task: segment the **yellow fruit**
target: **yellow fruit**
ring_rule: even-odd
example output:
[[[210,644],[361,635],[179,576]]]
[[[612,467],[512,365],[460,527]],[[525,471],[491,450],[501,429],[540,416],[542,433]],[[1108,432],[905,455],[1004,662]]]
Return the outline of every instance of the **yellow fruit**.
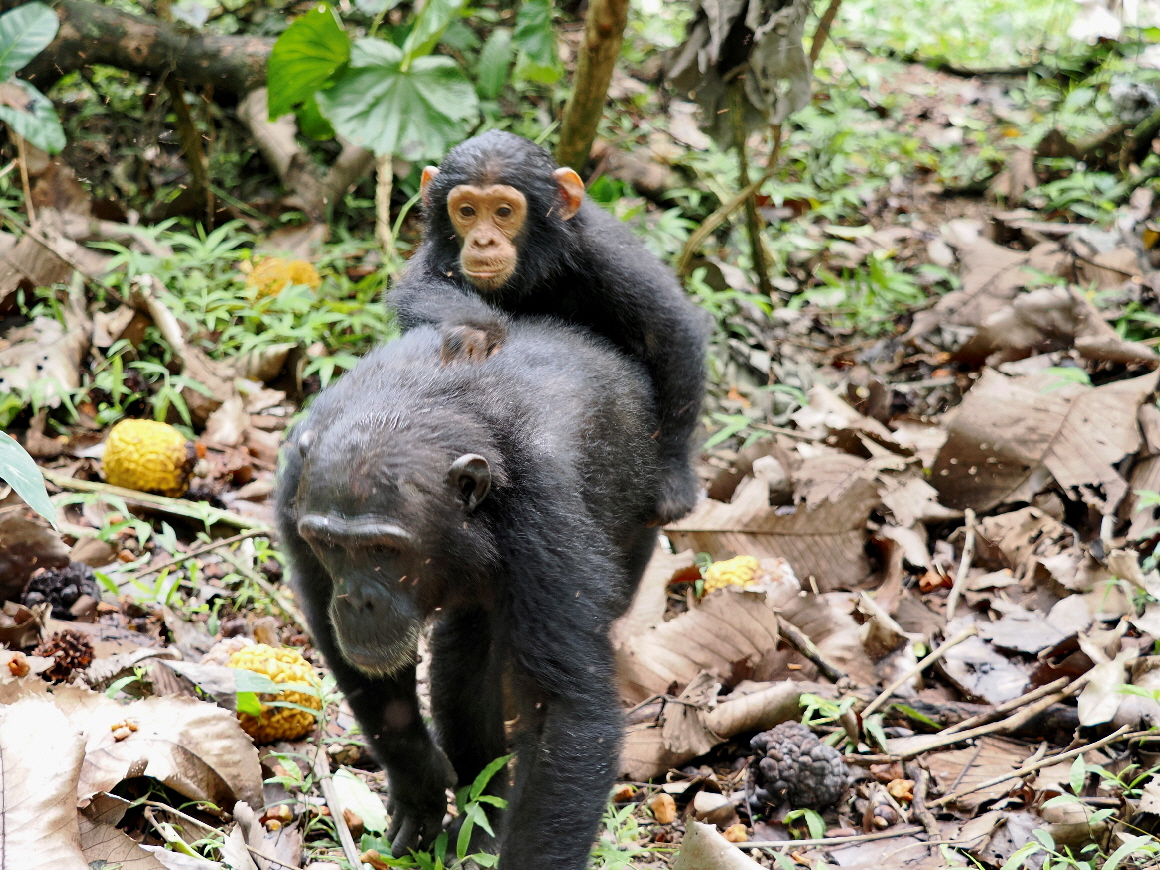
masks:
[[[275,648],[265,644],[255,644],[235,652],[229,659],[229,666],[252,671],[267,676],[276,683],[293,683],[317,686],[318,682],[312,667],[297,650],[286,648]],[[310,733],[315,725],[316,717],[308,711],[262,703],[260,717],[242,713],[237,714],[242,727],[259,745],[280,740],[296,740]],[[287,688],[275,696],[259,695],[260,700],[285,702],[317,710],[321,709],[321,700],[318,695]]]
[[[730,585],[745,586],[751,585],[760,567],[759,559],[752,556],[739,556],[732,559],[714,562],[705,572],[704,592],[705,594]]]
[[[305,285],[317,290],[321,283],[320,275],[311,263],[302,259],[289,260],[277,257],[268,257],[258,262],[247,277],[246,283],[248,287],[256,289],[259,296],[268,296],[280,294],[287,286],[294,284]]]
[[[171,497],[179,497],[185,493],[196,456],[193,446],[177,429],[165,423],[146,420],[126,419],[115,425],[107,438],[102,462],[106,479],[109,484],[143,492],[152,492]]]

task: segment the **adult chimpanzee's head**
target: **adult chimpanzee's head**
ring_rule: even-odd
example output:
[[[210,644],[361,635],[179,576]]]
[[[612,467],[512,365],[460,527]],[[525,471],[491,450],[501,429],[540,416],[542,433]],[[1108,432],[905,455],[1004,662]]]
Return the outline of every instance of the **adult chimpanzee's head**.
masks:
[[[302,469],[296,499],[296,529],[333,580],[329,613],[342,654],[351,664],[372,675],[387,675],[414,661],[418,636],[426,617],[461,598],[477,598],[481,581],[494,567],[494,542],[480,508],[496,483],[503,485],[503,471],[482,455],[465,450],[460,443],[471,441],[472,425],[459,418],[444,421],[436,411],[419,420],[369,418],[326,427],[317,406],[307,429],[292,436],[287,449],[297,452]],[[445,443],[442,432],[455,432],[457,444]],[[479,442],[491,453],[486,437]]]
[[[468,140],[451,150],[440,167],[427,166],[422,173],[422,190],[428,234],[446,255],[457,255],[459,272],[484,296],[505,288],[523,290],[550,276],[558,259],[567,255],[571,240],[568,224],[578,212],[584,199],[584,185],[576,171],[557,167],[548,151],[524,138],[495,129]]]

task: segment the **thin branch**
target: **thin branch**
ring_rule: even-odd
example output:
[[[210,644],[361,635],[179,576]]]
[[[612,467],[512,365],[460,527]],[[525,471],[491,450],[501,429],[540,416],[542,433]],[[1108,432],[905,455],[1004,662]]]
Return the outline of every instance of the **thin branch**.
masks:
[[[976,534],[975,523],[975,512],[968,507],[965,511],[965,526],[966,532],[961,561],[946,603],[946,620],[948,624],[953,620],[956,608],[967,578],[974,554]]]
[[[786,641],[799,653],[813,663],[826,678],[836,683],[847,675],[826,659],[805,633],[783,618],[779,622],[779,632]]]
[[[792,840],[768,841],[752,841],[733,844],[741,849],[747,849],[778,848],[790,846],[797,847],[828,847],[854,843],[868,842],[907,836],[923,832],[923,828],[916,826],[907,826],[880,833],[867,834],[839,837]]]
[[[253,537],[268,535],[268,531],[252,529],[230,537],[214,540],[151,567],[144,571],[135,573],[134,578],[140,579],[204,554],[223,547],[228,547],[234,544]]]
[[[896,690],[943,656],[950,649],[978,633],[976,626],[971,625],[961,631],[956,635],[942,644],[896,680],[885,689],[860,712],[863,719],[871,714],[885,704]]]
[[[944,806],[967,795],[983,790],[1010,780],[1020,778],[1048,766],[1072,759],[1088,751],[1101,748],[1113,742],[1132,739],[1153,734],[1152,730],[1147,730],[1127,733],[1129,726],[1125,725],[1106,737],[1092,743],[1052,756],[1048,756],[1011,772],[971,786],[946,796],[934,802],[931,806]]]
[[[830,33],[831,28],[841,4],[841,0],[832,0],[823,14],[815,31],[811,42],[810,57],[811,66],[816,64],[822,48]]]
[[[773,147],[765,170],[761,177],[745,187],[731,199],[724,203],[705,220],[690,236],[679,258],[676,270],[681,277],[689,273],[691,260],[707,239],[736,209],[740,207],[751,197],[775,174],[782,136],[782,125],[776,125],[772,128],[773,134]]]

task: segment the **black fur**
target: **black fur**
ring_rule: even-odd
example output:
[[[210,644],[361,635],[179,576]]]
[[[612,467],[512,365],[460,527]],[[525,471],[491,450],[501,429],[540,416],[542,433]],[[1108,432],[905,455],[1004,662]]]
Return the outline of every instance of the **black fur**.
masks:
[[[468,325],[493,335],[503,330],[495,309],[516,314],[551,315],[592,329],[644,364],[654,385],[659,421],[657,437],[663,465],[662,483],[654,518],[669,523],[690,511],[700,488],[691,464],[691,440],[703,399],[708,317],[685,296],[672,272],[644,248],[626,227],[586,197],[577,215],[566,221],[555,217],[560,206],[559,188],[552,174],[557,166],[547,151],[524,138],[500,131],[491,131],[460,144],[448,154],[430,188],[423,241],[389,299],[404,330],[420,324]],[[458,241],[446,207],[449,192],[459,184],[508,184],[525,193],[529,215],[517,244],[519,255],[516,271],[499,290],[481,295],[460,272]]]
[[[291,561],[293,583],[313,635],[389,777],[395,854],[431,841],[446,811],[445,786],[470,784],[483,767],[505,752],[502,682],[508,675],[519,710],[516,774],[500,842],[502,870],[584,869],[615,774],[622,729],[607,628],[626,608],[655,543],[656,531],[648,526],[658,485],[655,421],[647,377],[638,365],[585,331],[535,318],[511,324],[503,351],[477,363],[442,364],[439,333],[423,327],[368,355],[356,368],[318,396],[307,419],[295,427],[283,453],[277,496],[278,529]],[[407,638],[428,618],[433,618],[431,685],[437,749],[420,717],[415,694],[415,667]],[[484,457],[490,470],[490,488],[476,506],[472,480],[449,468],[467,453]],[[376,528],[395,529],[372,550],[357,538]],[[495,777],[492,793],[506,793],[506,775]],[[482,466],[474,459],[455,468]]]

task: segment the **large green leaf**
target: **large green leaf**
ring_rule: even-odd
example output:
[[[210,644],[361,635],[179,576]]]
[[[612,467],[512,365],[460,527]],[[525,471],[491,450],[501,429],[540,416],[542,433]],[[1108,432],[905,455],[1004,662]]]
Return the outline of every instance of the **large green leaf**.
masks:
[[[463,138],[478,116],[478,102],[475,89],[453,59],[441,55],[415,58],[407,70],[403,69],[404,55],[398,47],[382,40],[365,38],[355,41],[349,66],[338,74],[333,87],[317,94],[320,111],[331,123],[339,135],[380,155],[396,154],[408,160],[439,157],[454,143]]]
[[[519,49],[531,59],[535,65],[545,67],[554,65],[556,61],[555,44],[555,36],[552,26],[552,7],[551,0],[523,0],[517,15],[514,38]]]
[[[342,27],[332,6],[327,3],[320,4],[294,21],[276,41],[267,64],[268,109],[270,119],[274,120],[306,102],[349,60],[351,52],[350,39]]]
[[[432,51],[446,29],[463,5],[464,0],[427,0],[419,13],[412,29],[403,44],[404,66],[407,66],[417,58],[427,55]]]
[[[11,83],[23,89],[28,99],[23,108],[16,108],[6,105],[0,105],[0,120],[8,124],[13,131],[34,146],[51,154],[61,153],[66,143],[65,134],[52,102],[29,83],[14,78]]]
[[[54,506],[49,498],[43,476],[32,458],[18,442],[0,432],[0,478],[11,486],[18,496],[56,528],[56,514]]]
[[[59,21],[55,12],[45,4],[38,2],[30,2],[16,7],[0,15],[0,81],[6,80],[25,66],[53,41],[59,28]]]
[[[486,99],[496,98],[506,82],[513,55],[512,34],[508,28],[499,27],[493,30],[480,52],[476,70],[476,86],[480,95]]]

